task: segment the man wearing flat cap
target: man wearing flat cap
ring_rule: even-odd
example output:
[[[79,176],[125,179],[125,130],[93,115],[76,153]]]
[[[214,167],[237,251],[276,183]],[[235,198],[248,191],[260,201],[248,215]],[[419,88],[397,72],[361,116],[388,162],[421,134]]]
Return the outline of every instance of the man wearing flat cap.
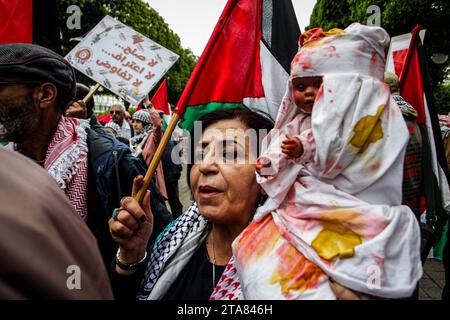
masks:
[[[55,53],[45,48],[29,44],[9,44],[0,46],[0,121],[6,129],[6,138],[16,144],[15,149],[33,160],[48,171],[66,193],[79,215],[85,219],[87,215],[87,178],[88,152],[86,136],[86,123],[76,119],[63,117],[68,102],[74,98],[76,93],[76,84],[74,71],[66,61]]]
[[[74,71],[70,64],[62,57],[49,49],[34,44],[2,44],[0,48],[0,123],[4,126],[5,138],[14,143],[14,149],[28,157],[47,170],[66,195],[80,217],[85,220],[96,237],[105,262],[109,266],[117,249],[109,234],[108,221],[114,208],[119,207],[121,198],[130,195],[134,177],[145,174],[145,165],[139,160],[132,156],[130,150],[111,136],[90,129],[88,120],[64,117],[68,104],[76,98],[76,80]],[[170,218],[158,191],[152,184],[151,208],[155,216],[155,225],[157,229],[163,228]]]

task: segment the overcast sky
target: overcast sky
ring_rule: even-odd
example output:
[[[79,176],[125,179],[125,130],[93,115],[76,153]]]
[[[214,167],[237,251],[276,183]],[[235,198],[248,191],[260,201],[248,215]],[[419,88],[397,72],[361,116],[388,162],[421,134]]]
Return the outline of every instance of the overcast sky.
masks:
[[[200,56],[225,6],[227,0],[144,0],[161,15],[172,30],[179,35],[183,47],[191,49],[195,55]],[[309,24],[309,18],[314,6],[316,0],[292,0],[293,4],[302,33],[305,27]]]

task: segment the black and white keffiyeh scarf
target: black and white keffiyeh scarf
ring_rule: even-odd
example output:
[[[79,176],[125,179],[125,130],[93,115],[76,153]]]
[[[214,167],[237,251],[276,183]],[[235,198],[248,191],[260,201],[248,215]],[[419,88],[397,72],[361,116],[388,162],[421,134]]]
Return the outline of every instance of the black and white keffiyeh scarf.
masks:
[[[130,139],[130,147],[134,156],[137,157],[141,154],[147,141],[148,136],[149,137],[153,130],[152,125],[147,125],[143,130],[142,132],[136,135]]]
[[[171,223],[166,228],[157,239],[149,255],[149,259],[145,273],[137,299],[142,300],[157,300],[162,298],[184,268],[192,256],[205,239],[208,233],[208,221],[201,216],[195,202],[185,213]]]

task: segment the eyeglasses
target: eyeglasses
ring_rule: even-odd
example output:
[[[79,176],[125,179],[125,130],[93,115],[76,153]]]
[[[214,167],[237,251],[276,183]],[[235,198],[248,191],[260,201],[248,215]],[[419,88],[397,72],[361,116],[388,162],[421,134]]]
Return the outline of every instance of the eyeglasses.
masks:
[[[120,111],[115,111],[111,110],[110,113],[111,115],[116,114],[120,114],[124,112]]]
[[[12,81],[4,80],[0,80],[0,85],[9,85],[26,84],[40,84],[43,82],[37,81],[30,81],[10,80]]]

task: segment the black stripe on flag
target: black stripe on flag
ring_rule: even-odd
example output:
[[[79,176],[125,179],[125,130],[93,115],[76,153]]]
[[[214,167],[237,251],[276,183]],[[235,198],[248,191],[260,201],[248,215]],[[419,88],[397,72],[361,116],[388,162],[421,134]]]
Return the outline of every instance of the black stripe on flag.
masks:
[[[423,163],[422,167],[423,187],[423,192],[426,202],[427,223],[433,227],[434,244],[438,243],[443,233],[445,224],[448,217],[443,208],[443,201],[439,184],[436,176],[433,174],[432,167],[431,150],[432,146],[425,125],[421,125],[421,130],[423,145]],[[446,176],[448,183],[449,179],[449,172],[447,163],[437,114],[434,103],[428,70],[420,37],[417,37],[417,42],[415,50],[417,50],[424,93],[432,127],[436,154],[438,165],[443,171]],[[422,260],[424,262],[428,251],[423,253]]]
[[[439,122],[434,102],[431,86],[431,80],[426,61],[422,44],[420,37],[418,37],[417,42],[418,59],[420,64],[420,69],[422,76],[422,82],[431,122],[434,138],[437,157],[438,163],[444,172],[448,181],[450,181],[449,173],[449,169],[447,164]]]
[[[60,27],[58,23],[57,5],[55,0],[33,0],[33,43],[50,49],[60,54],[61,54]]]
[[[275,58],[286,71],[289,75],[290,71],[290,64],[298,49],[298,41],[301,33],[291,0],[262,0],[262,40],[266,46]]]

